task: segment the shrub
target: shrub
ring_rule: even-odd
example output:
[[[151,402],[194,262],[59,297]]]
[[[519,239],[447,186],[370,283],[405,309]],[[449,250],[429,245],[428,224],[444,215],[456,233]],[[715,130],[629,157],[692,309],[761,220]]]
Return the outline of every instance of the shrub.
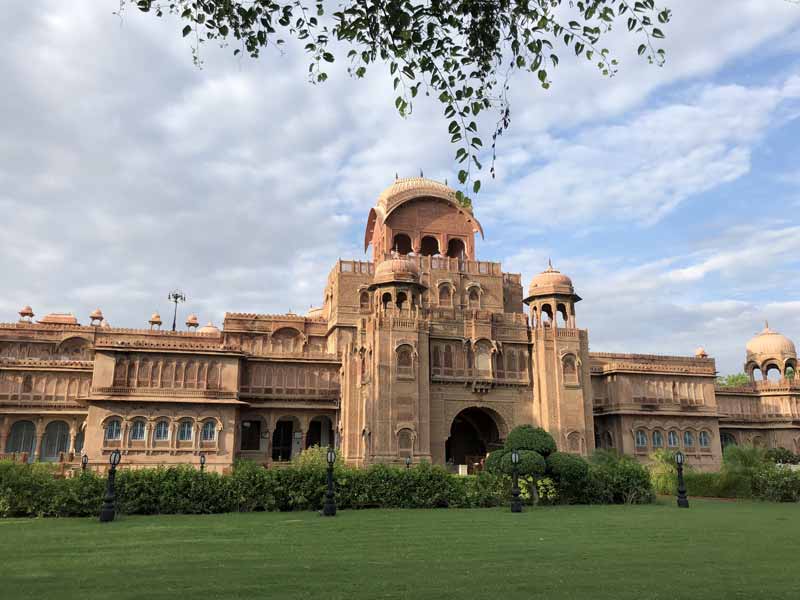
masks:
[[[771,465],[762,469],[754,475],[753,480],[754,495],[758,498],[765,500],[779,502],[800,502],[800,472],[788,468],[775,465]]]
[[[513,429],[508,435],[506,439],[505,446],[506,450],[528,450],[533,451],[546,458],[550,454],[556,451],[556,444],[552,436],[542,428],[535,427],[528,425],[523,425]]]
[[[505,449],[499,449],[488,454],[485,460],[484,469],[490,473],[500,474],[502,471],[501,462],[504,455],[509,451]]]
[[[751,446],[740,446],[728,445],[723,452],[723,469],[730,472],[752,476],[757,471],[761,469],[766,461],[766,453],[763,449]]]
[[[780,447],[778,448],[771,448],[765,452],[765,460],[773,463],[782,464],[800,464],[800,456],[785,448]]]
[[[602,461],[591,465],[589,471],[589,482],[585,489],[585,496],[581,500],[586,503],[601,503],[628,504],[649,503],[654,501],[655,497],[648,470],[634,459],[626,456],[620,457],[613,461],[608,456],[604,456]]]
[[[522,476],[534,476],[546,474],[546,462],[542,455],[537,452],[530,450],[519,450],[519,462],[517,466],[518,473]],[[504,454],[500,460],[501,473],[510,474],[513,472],[512,455],[510,451]]]
[[[586,486],[589,473],[589,466],[586,460],[579,456],[573,454],[558,452],[554,452],[546,459],[547,472],[553,479],[561,501],[565,503],[574,503],[579,502]]]

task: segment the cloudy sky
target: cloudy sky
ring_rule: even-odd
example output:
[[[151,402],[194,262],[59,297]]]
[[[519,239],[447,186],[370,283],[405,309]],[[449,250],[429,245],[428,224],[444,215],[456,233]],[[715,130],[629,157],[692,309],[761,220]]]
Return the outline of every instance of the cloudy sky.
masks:
[[[232,56],[231,49],[203,48],[204,69],[197,69],[177,23],[130,11],[121,19],[113,14],[116,2],[14,2],[0,22],[0,191],[0,320],[13,321],[21,304],[30,303],[38,314],[68,310],[82,319],[98,305],[114,326],[143,326],[152,310],[170,313],[166,292],[178,286],[189,295],[188,309],[219,324],[225,311],[300,312],[319,303],[327,272],[337,258],[363,258],[363,227],[371,204],[396,173],[455,180],[452,152],[437,102],[418,103],[412,117],[403,121],[394,110],[390,79],[378,68],[366,80],[353,81],[337,66],[326,84],[313,87],[305,80],[306,57],[294,48],[255,61]],[[772,326],[800,342],[800,6],[783,0],[727,0],[724,12],[711,0],[665,0],[675,16],[666,33],[667,65],[656,68],[635,56],[636,41],[622,37],[619,75],[605,79],[590,65],[563,59],[546,93],[527,77],[512,82],[512,130],[500,140],[497,180],[485,180],[474,208],[487,233],[478,254],[530,279],[552,256],[555,266],[572,276],[584,300],[578,307],[579,325],[590,330],[591,350],[689,354],[702,343],[725,373],[740,371],[745,343],[769,319]]]

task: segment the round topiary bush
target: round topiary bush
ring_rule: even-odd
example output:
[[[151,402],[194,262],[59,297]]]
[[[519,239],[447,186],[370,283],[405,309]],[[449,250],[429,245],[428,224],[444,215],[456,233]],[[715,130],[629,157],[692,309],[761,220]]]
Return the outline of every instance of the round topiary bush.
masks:
[[[587,461],[580,456],[568,453],[560,452],[554,452],[546,458],[548,473],[553,476],[556,480],[570,483],[583,481],[587,477],[589,469]]]
[[[530,450],[519,450],[520,460],[518,466],[518,475],[525,476],[531,475],[536,476],[544,474],[546,470],[546,463],[544,458],[537,452]],[[500,460],[501,469],[503,473],[510,474],[513,472],[513,465],[511,459],[511,451],[507,451]]]
[[[485,470],[496,475],[502,473],[502,458],[508,451],[504,449],[498,449],[487,455],[484,465]]]
[[[553,438],[548,432],[543,429],[529,425],[523,425],[513,429],[507,436],[505,444],[506,449],[528,450],[536,452],[545,458],[556,451],[556,444]]]

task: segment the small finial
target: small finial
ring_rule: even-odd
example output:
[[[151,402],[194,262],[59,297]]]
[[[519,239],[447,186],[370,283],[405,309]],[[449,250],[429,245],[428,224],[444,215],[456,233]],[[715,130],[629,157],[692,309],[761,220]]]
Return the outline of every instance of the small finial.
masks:
[[[448,181],[446,177],[445,179],[445,186],[449,185],[448,184]]]
[[[424,170],[420,169],[420,177],[423,178],[424,176],[423,171]]]
[[[549,269],[553,269],[552,261],[551,258],[548,258],[548,265]]]
[[[397,171],[395,174],[395,180],[398,180],[399,178]]]

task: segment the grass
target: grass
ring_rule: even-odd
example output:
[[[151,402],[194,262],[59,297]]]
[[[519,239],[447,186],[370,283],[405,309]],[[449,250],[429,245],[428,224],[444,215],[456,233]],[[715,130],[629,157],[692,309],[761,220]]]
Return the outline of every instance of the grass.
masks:
[[[800,506],[749,502],[728,502],[693,499],[690,510],[676,509],[672,500],[648,506],[557,507],[529,509],[519,516],[502,509],[464,510],[382,510],[344,511],[331,520],[312,513],[260,513],[196,516],[123,517],[108,525],[92,519],[0,520],[0,599],[136,599],[217,598],[364,599],[393,598],[473,599],[587,598],[596,599],[674,599],[800,598],[800,582],[795,565],[800,544]]]

